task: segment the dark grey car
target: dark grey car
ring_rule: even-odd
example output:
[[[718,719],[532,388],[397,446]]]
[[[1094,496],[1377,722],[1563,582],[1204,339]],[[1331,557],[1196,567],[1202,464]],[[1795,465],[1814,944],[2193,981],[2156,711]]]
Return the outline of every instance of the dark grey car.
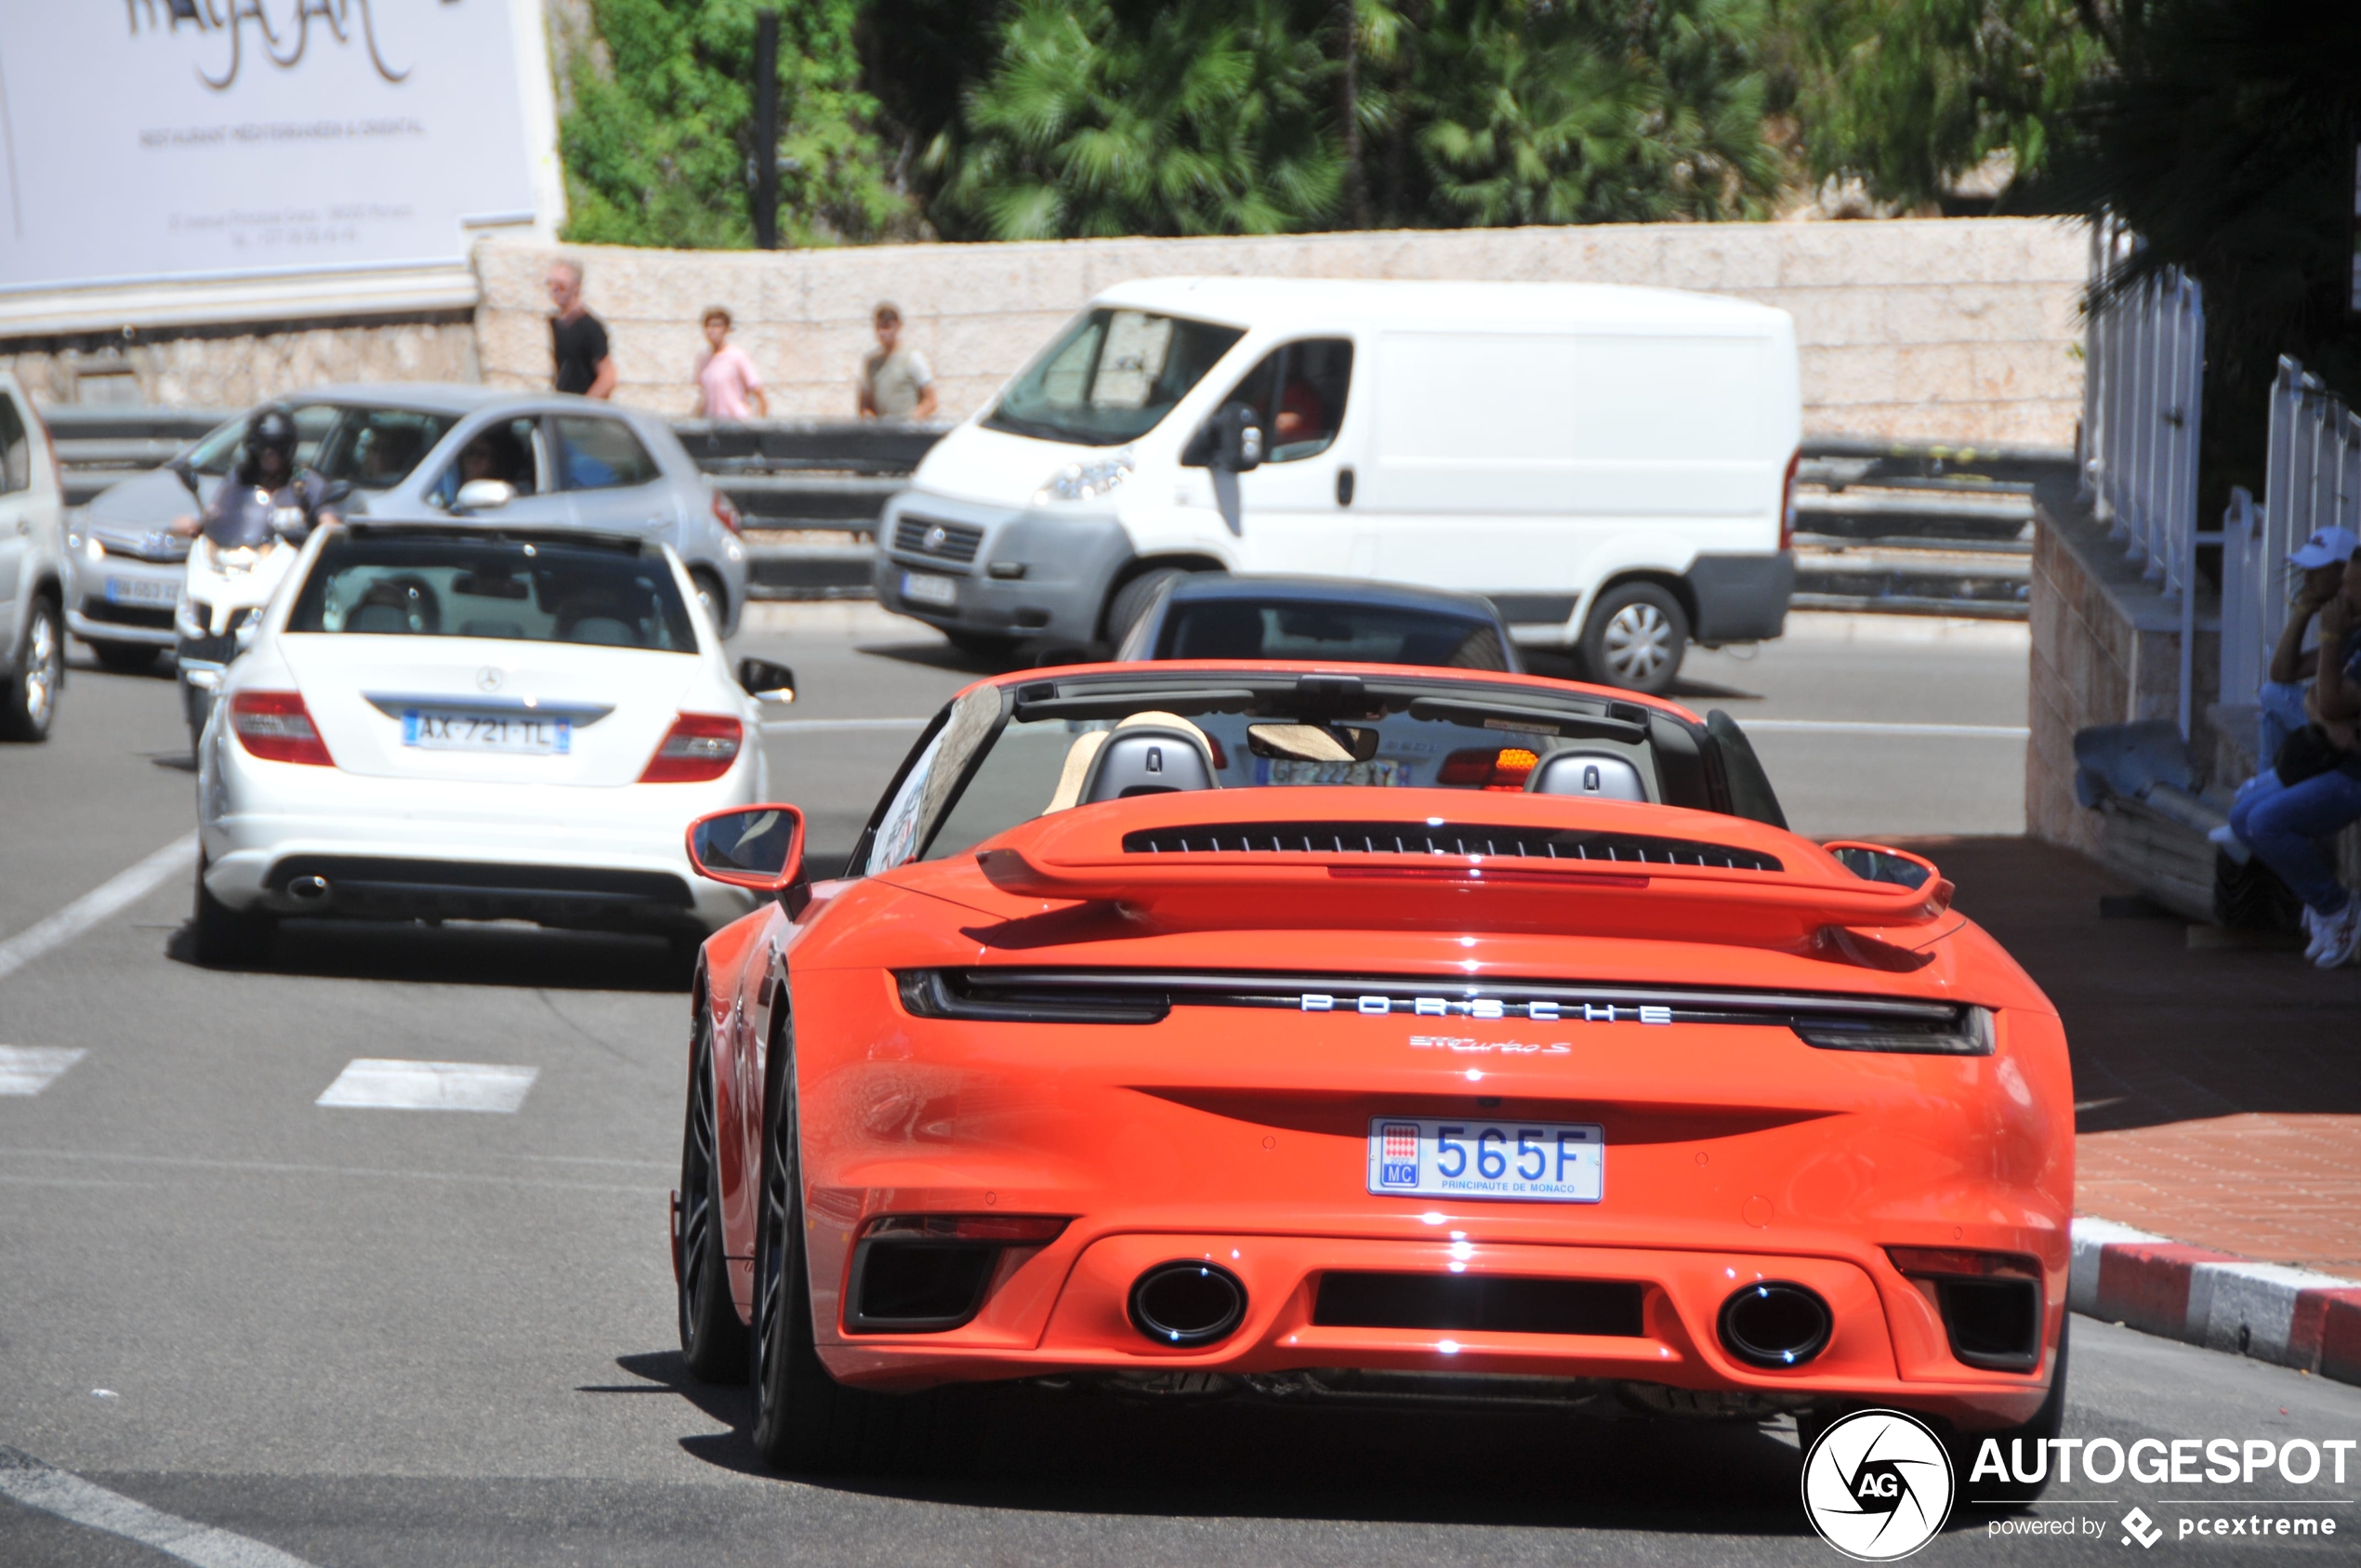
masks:
[[[518,393],[466,384],[335,385],[273,401],[294,412],[299,432],[298,462],[353,487],[343,512],[415,517],[452,510],[463,476],[500,478],[517,494],[493,515],[538,527],[581,522],[602,529],[627,524],[680,554],[725,636],[733,631],[746,596],[747,566],[733,508],[710,487],[662,417],[642,411],[555,393]],[[161,468],[112,485],[69,517],[68,626],[112,665],[140,668],[175,640],[174,615],[189,543],[168,533],[171,522],[198,507],[176,473]],[[206,502],[239,458],[246,415],[217,428],[184,454]]]

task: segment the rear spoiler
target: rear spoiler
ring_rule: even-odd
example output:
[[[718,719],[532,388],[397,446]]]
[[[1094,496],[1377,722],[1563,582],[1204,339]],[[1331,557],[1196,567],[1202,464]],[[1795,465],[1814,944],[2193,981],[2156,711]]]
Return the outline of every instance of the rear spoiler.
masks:
[[[975,856],[983,875],[1001,891],[1034,899],[1108,903],[1155,926],[1183,929],[1333,926],[1340,905],[1369,928],[1511,930],[1731,943],[1819,951],[1869,968],[1913,969],[1927,960],[1915,950],[1943,929],[1953,888],[1930,871],[1916,887],[1863,877],[1809,840],[1748,820],[1670,808],[1459,791],[1299,788],[1160,796],[1055,813],[1010,830]]]

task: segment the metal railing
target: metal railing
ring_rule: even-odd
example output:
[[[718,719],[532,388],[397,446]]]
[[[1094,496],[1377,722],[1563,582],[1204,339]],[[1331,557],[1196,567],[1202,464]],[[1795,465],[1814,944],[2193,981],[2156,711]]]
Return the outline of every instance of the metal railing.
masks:
[[[2221,690],[2224,696],[2257,692],[2266,676],[2271,652],[2289,611],[2298,573],[2286,558],[2302,542],[2322,527],[2341,526],[2361,532],[2361,417],[2292,358],[2281,356],[2272,391],[2264,499],[2259,504],[2242,486],[2233,490],[2223,526]]]
[[[2222,538],[2196,526],[2205,324],[2201,290],[2195,282],[2173,269],[2090,314],[2087,327],[2082,489],[2096,513],[2162,596],[2178,600],[2180,613],[2179,728],[2184,739],[2191,734],[2196,613],[2196,547]],[[2093,230],[2093,278],[2130,253],[2130,236],[2109,224]]]

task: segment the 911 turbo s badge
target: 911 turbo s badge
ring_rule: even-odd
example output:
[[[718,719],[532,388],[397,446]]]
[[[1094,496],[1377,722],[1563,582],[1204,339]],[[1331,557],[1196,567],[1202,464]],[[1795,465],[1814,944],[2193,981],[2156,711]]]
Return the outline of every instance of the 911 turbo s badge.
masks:
[[[1414,1034],[1407,1037],[1411,1049],[1437,1049],[1466,1054],[1571,1054],[1572,1047],[1569,1042],[1560,1041],[1546,1044],[1517,1041],[1484,1041],[1471,1037]]]

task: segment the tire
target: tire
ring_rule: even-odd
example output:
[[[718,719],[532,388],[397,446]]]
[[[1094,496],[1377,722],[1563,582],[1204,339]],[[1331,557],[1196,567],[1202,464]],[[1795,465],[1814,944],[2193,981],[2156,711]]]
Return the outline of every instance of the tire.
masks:
[[[265,912],[236,912],[216,899],[205,886],[204,874],[210,863],[201,856],[196,876],[193,921],[195,957],[206,968],[246,967],[259,964],[268,959],[278,925],[277,917]]]
[[[838,1385],[817,1356],[805,1255],[792,1024],[787,1025],[771,1054],[772,1082],[767,1096],[756,1243],[751,1371],[754,1410],[752,1442],[760,1458],[772,1468],[788,1472],[902,1474],[941,1470],[965,1456],[960,1416],[973,1405],[955,1396],[968,1391],[938,1389],[904,1396],[879,1394]]]
[[[748,1360],[748,1332],[736,1311],[730,1286],[722,1218],[718,1127],[710,1015],[701,997],[697,1008],[685,1116],[678,1215],[674,1239],[679,1337],[684,1363],[691,1376],[707,1384],[735,1382],[746,1377]]]
[[[2051,1452],[2038,1445],[2060,1436],[2067,1390],[2069,1330],[2072,1313],[2068,1312],[2063,1322],[2048,1397],[2033,1417],[2022,1426],[1993,1430],[1952,1432],[1946,1443],[1954,1464],[1956,1497],[2008,1506],[2029,1505],[2041,1497],[2055,1471],[2054,1454],[2037,1482],[2016,1482],[2012,1471],[2005,1481],[1971,1481],[1977,1456],[1987,1440],[1997,1440],[2003,1465],[2013,1465],[2017,1443],[2022,1443],[2027,1455]]]
[[[1120,585],[1110,597],[1104,615],[1103,639],[1111,650],[1119,648],[1167,585],[1191,573],[1174,566],[1146,569]]]
[[[5,690],[0,690],[0,739],[35,744],[46,740],[65,676],[62,624],[54,601],[44,592],[33,598],[27,610],[24,629]]]
[[[1018,639],[996,634],[944,629],[943,635],[953,647],[973,657],[995,659],[1005,658],[1019,646]]]
[[[94,641],[89,644],[99,664],[110,671],[125,674],[148,674],[155,667],[158,648],[148,644],[108,641]]]
[[[1685,655],[1690,631],[1688,617],[1676,597],[1662,586],[1648,582],[1628,582],[1606,590],[1592,608],[1579,645],[1587,673],[1593,681],[1658,695],[1671,688]]]

